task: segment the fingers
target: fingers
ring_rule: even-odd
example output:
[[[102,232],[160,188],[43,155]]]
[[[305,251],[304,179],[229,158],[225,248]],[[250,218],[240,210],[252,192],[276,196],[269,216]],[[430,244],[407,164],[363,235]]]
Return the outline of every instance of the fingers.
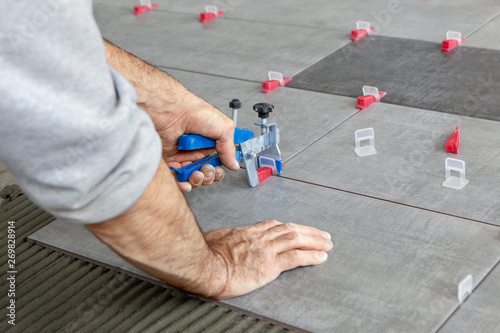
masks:
[[[283,225],[283,223],[275,220],[269,220],[265,221],[256,223],[252,226],[249,228],[253,228],[257,231],[265,231],[271,228],[276,226]]]
[[[218,166],[216,167],[215,168],[215,174],[214,181],[217,182],[221,181],[224,177],[225,176],[225,172],[223,168],[219,166]]]
[[[293,230],[292,232],[286,233],[270,241],[270,244],[276,253],[281,253],[298,249],[305,250],[324,251],[328,251],[333,248],[333,244],[331,240],[320,237],[311,236],[306,234],[302,234]]]
[[[186,192],[190,192],[192,189],[192,185],[188,182],[179,182],[177,183],[181,191]]]
[[[213,167],[212,165],[206,164],[201,167],[200,171],[196,171],[192,173],[189,179],[189,184],[191,184],[192,188],[197,188],[201,186],[206,186],[210,185],[215,181],[219,181],[224,178],[225,172],[221,167]]]
[[[276,255],[276,263],[282,271],[290,270],[300,266],[304,266],[317,265],[322,263],[326,261],[329,255],[324,251],[313,251],[293,250]]]
[[[287,223],[278,225],[270,230],[270,235],[274,238],[286,233],[294,231],[301,234],[306,235],[322,238],[330,240],[332,236],[327,232],[321,231],[313,227],[306,226],[298,224],[292,223]]]
[[[169,166],[177,167],[174,165],[180,165],[186,162],[192,163],[193,161],[197,161],[202,159],[216,152],[214,148],[205,148],[201,149],[186,151],[179,151],[173,156],[169,157],[167,161]]]

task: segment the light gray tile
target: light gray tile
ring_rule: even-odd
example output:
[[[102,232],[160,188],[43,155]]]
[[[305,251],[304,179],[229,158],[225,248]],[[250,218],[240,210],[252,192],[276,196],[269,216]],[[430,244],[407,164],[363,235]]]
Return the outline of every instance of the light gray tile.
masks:
[[[154,11],[145,16],[137,17],[131,15],[129,7],[97,4],[94,10],[96,19],[104,37],[141,58],[151,62],[156,65],[261,82],[267,79],[267,71],[272,70],[280,72],[287,77],[292,76],[349,42],[340,33],[301,27],[274,25],[273,24],[234,20],[223,18],[202,24],[192,17],[188,15]]]
[[[446,30],[457,30],[466,36],[500,13],[500,2],[493,0],[480,0],[473,2],[466,0],[453,1],[439,0],[425,1],[417,0],[359,0],[355,1],[349,0],[336,1],[326,0],[317,0],[313,2],[305,0],[272,1],[262,0],[219,0],[203,2],[196,0],[173,1],[160,0],[152,2],[160,4],[158,10],[189,14],[196,18],[204,11],[205,4],[217,5],[220,10],[226,11],[225,17],[244,20],[285,25],[300,26],[339,31],[344,33],[344,38],[348,39],[351,30],[355,28],[356,21],[361,20],[369,21],[377,30],[377,34],[396,37],[433,41],[438,43],[445,39]],[[136,2],[129,0],[123,0],[114,2],[132,8]],[[109,1],[99,0],[98,3],[109,3]]]
[[[500,265],[498,265],[474,291],[458,310],[446,323],[438,333],[480,332],[485,333],[497,333],[500,329]]]
[[[237,227],[272,218],[285,222],[290,221],[311,225],[331,233],[335,244],[327,262],[320,266],[301,268],[284,273],[274,282],[251,294],[222,302],[227,305],[288,325],[315,332],[350,331],[393,332],[434,332],[458,306],[457,283],[470,273],[478,281],[482,280],[500,258],[500,229],[496,227],[316,186],[273,176],[255,189],[249,188],[242,171],[229,174],[223,183],[191,192],[188,196],[188,200],[203,230]],[[66,225],[61,221],[57,221],[29,237],[39,242],[96,261],[140,273],[91,237],[81,226]]]
[[[229,108],[229,101],[236,97],[243,103],[243,107],[238,113],[238,127],[253,129],[256,135],[260,135],[260,128],[253,124],[258,118],[252,107],[255,103],[264,102],[270,103],[275,106],[275,110],[270,116],[269,121],[276,122],[280,131],[281,141],[279,145],[282,152],[283,160],[286,161],[358,111],[353,106],[355,99],[288,88],[279,88],[271,93],[265,94],[260,92],[261,84],[181,71],[166,69],[168,73],[177,79],[191,91],[226,113],[230,118],[232,112]]]
[[[305,181],[445,213],[448,214],[500,225],[500,143],[500,122],[483,120],[381,103],[377,103],[358,113],[288,162],[284,176]],[[445,160],[448,157],[464,160],[466,164],[466,178],[471,182],[461,190],[456,190],[442,186],[445,176]],[[374,127],[377,154],[359,158],[354,151],[355,144],[354,136],[355,130]],[[459,123],[461,127],[461,138],[459,154],[446,153],[445,144],[452,132]]]
[[[150,0],[154,4],[158,4],[158,7],[154,11],[164,11],[168,12],[190,14],[199,18],[199,14],[205,11],[205,5],[216,5],[219,10],[227,11],[235,8],[226,0],[214,0],[216,1],[209,0],[205,1],[193,0]],[[140,4],[140,0],[93,0],[93,4],[103,4],[108,5],[123,6],[128,8],[132,15],[134,6],[138,6]],[[237,1],[240,3],[247,0],[229,0],[232,1]],[[146,17],[147,13],[141,15]]]
[[[468,38],[465,45],[473,47],[485,48],[490,49],[500,50],[500,16],[498,16],[474,33]]]
[[[317,1],[296,0],[283,2],[273,1],[258,0],[244,2],[229,12],[226,17],[303,26],[341,31],[349,38],[350,31],[356,28],[356,21],[360,20],[369,21],[376,30],[376,34],[395,37],[433,41],[439,43],[445,39],[447,29],[461,31],[464,36],[469,34],[500,12],[500,2],[493,0],[481,0],[473,3],[467,0],[455,1],[425,1],[399,0],[391,1],[385,0],[331,1],[327,0]]]

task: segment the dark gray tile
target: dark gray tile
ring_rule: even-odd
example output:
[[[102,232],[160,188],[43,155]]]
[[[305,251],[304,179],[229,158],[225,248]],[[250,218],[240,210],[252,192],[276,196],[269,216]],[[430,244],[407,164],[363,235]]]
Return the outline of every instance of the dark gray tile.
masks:
[[[499,264],[486,278],[451,317],[439,331],[439,333],[481,332],[484,333],[496,333],[500,331],[500,265]]]
[[[381,103],[377,103],[355,115],[289,161],[283,175],[287,177],[418,207],[493,224],[500,225],[500,122],[472,118]],[[459,191],[441,186],[445,177],[445,159],[448,157],[464,160],[466,164],[466,174],[469,184]],[[354,151],[355,145],[354,134],[356,130],[370,127],[374,128],[377,154],[364,157],[358,157]],[[461,125],[461,136],[459,154],[447,153],[445,147],[446,142],[457,125]]]
[[[229,174],[222,183],[191,192],[187,197],[203,231],[249,225],[259,221],[274,218],[284,222],[293,222],[311,225],[331,233],[334,245],[327,262],[319,266],[302,268],[283,273],[276,281],[248,295],[228,300],[220,303],[288,325],[316,332],[432,332],[437,330],[458,306],[457,285],[469,273],[480,282],[500,258],[500,228],[439,214],[276,177],[272,177],[256,188],[249,188],[242,171]],[[37,242],[127,271],[144,278],[148,276],[130,265],[93,237],[85,228],[58,220],[30,237]]]
[[[361,89],[363,85],[375,86],[388,93],[383,102],[500,121],[500,99],[497,94],[500,89],[500,52],[496,51],[462,46],[450,52],[440,52],[441,44],[419,41],[377,36],[371,36],[349,44],[295,76],[289,86],[302,89],[354,97],[362,95]]]

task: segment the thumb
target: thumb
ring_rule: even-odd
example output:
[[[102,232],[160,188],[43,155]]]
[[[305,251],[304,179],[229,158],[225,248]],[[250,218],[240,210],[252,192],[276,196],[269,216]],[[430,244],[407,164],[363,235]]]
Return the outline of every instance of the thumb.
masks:
[[[230,127],[227,131],[226,130],[223,136],[216,140],[216,145],[215,147],[220,160],[224,166],[225,166],[229,169],[234,171],[239,170],[239,164],[235,157],[234,132],[234,127]]]

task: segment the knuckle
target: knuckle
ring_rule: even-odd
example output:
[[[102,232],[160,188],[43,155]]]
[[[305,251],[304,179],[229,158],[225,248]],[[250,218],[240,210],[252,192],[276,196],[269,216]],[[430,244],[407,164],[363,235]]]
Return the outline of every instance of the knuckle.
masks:
[[[289,232],[286,236],[287,239],[291,241],[297,241],[301,239],[301,235],[297,232],[296,231],[293,231]]]

